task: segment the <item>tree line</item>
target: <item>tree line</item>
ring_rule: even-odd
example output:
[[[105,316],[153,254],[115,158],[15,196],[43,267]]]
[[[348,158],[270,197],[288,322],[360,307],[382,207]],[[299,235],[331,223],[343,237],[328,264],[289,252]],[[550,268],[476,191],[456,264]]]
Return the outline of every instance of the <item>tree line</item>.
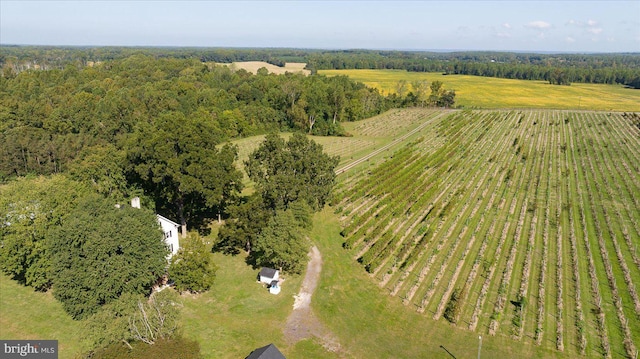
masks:
[[[305,76],[300,74],[274,75],[262,71],[256,76],[243,70],[233,71],[223,66],[208,65],[196,60],[158,59],[140,55],[84,68],[68,65],[63,70],[29,71],[0,79],[0,114],[3,148],[0,176],[4,178],[28,174],[51,174],[68,170],[76,159],[85,154],[87,149],[112,145],[117,151],[127,147],[137,133],[159,126],[156,122],[170,122],[181,123],[185,118],[207,127],[211,141],[218,143],[228,140],[273,131],[301,131],[318,135],[342,135],[341,122],[358,120],[378,114],[393,105],[377,91],[343,77]]]
[[[311,53],[307,56],[308,67],[314,70],[327,69],[398,69],[416,72],[441,72],[447,74],[457,74],[527,80],[542,80],[557,84],[560,77],[561,84],[573,82],[584,83],[621,84],[640,89],[640,54],[629,53],[613,54],[539,54],[488,52],[458,52],[446,53],[358,50],[351,51],[331,51]]]
[[[585,54],[550,54],[477,51],[449,52],[370,50],[335,50],[279,49],[189,48],[75,47],[11,46],[4,45],[0,54],[0,65],[5,75],[35,68],[50,69],[62,69],[70,63],[81,68],[97,62],[125,59],[134,55],[142,55],[157,58],[194,59],[204,62],[228,63],[238,61],[264,61],[281,67],[287,62],[305,62],[312,72],[323,69],[398,69],[416,72],[434,72],[515,79],[548,81],[555,84],[581,83],[621,84],[640,89],[640,53]]]

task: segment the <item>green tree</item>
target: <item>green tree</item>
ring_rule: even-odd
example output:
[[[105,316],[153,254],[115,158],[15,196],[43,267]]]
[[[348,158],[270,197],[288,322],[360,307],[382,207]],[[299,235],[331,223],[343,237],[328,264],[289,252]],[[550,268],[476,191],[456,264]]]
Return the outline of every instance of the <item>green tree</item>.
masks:
[[[455,102],[455,91],[453,90],[444,90],[441,95],[438,99],[437,102],[437,106],[441,107],[450,108],[454,106]]]
[[[273,210],[267,208],[260,194],[254,194],[245,198],[243,202],[229,207],[229,213],[230,217],[220,229],[218,235],[218,241],[214,248],[228,254],[238,254],[242,249],[250,253],[253,245],[257,237],[273,215]]]
[[[411,83],[413,88],[414,96],[415,94],[417,100],[421,107],[424,107],[427,102],[427,97],[426,90],[428,86],[428,82],[426,81],[425,81],[416,80]],[[432,89],[433,87],[433,82],[432,85]]]
[[[321,146],[301,133],[295,133],[287,142],[275,134],[268,134],[263,143],[249,157],[245,164],[249,178],[255,182],[258,190],[268,208],[284,210],[288,208],[289,204],[298,200],[305,201],[313,211],[321,210],[328,198],[335,181],[336,176],[334,170],[340,160],[337,156],[331,157],[324,153]]]
[[[169,278],[174,281],[176,290],[180,292],[186,291],[196,293],[207,291],[213,285],[217,268],[213,262],[210,253],[201,239],[197,234],[190,234],[183,242],[177,254],[172,257],[169,269]]]
[[[89,148],[71,164],[69,172],[72,178],[91,185],[95,191],[108,197],[117,200],[122,200],[126,198],[128,193],[127,182],[124,170],[125,159],[124,152],[116,149],[115,146],[109,144],[104,146],[96,146]]]
[[[444,90],[442,88],[443,83],[440,81],[433,81],[430,86],[431,93],[430,93],[428,102],[430,106],[436,106]]]
[[[46,241],[52,229],[57,228],[67,218],[83,197],[88,195],[90,191],[87,187],[62,175],[57,175],[50,177],[41,177],[29,179],[21,178],[4,185],[0,193],[0,268],[13,279],[22,284],[33,287],[37,290],[46,290],[50,287],[52,282],[50,276],[51,257],[46,245]]]
[[[301,228],[292,211],[278,211],[258,237],[254,246],[250,259],[258,266],[267,266],[276,267],[292,273],[299,273],[303,270],[308,249],[308,243]]]
[[[127,293],[123,293],[121,296],[110,303],[103,306],[95,313],[88,317],[83,323],[82,340],[92,350],[106,347],[113,343],[126,343],[127,346],[133,339],[130,328],[130,321],[136,310],[139,301],[143,300],[144,296],[139,294]]]
[[[156,199],[156,204],[176,215],[182,226],[182,236],[187,234],[187,220],[194,220],[204,213],[221,209],[242,187],[242,173],[236,169],[234,162],[237,156],[237,147],[229,145],[218,148],[219,139],[213,135],[216,131],[208,122],[187,117],[180,112],[162,113],[153,123],[143,123],[136,132],[128,150],[128,155],[134,180],[140,182],[145,190]]]
[[[396,85],[396,92],[399,97],[402,98],[406,96],[408,88],[408,84],[406,80],[400,80]]]
[[[76,319],[84,318],[94,313],[103,305],[107,304],[120,297],[123,293],[146,294],[157,280],[164,272],[167,265],[166,257],[168,252],[155,215],[152,211],[124,206],[118,208],[110,201],[99,195],[95,194],[83,198],[59,227],[51,231],[47,239],[47,249],[50,255],[51,276],[54,296],[61,301],[65,310]]]

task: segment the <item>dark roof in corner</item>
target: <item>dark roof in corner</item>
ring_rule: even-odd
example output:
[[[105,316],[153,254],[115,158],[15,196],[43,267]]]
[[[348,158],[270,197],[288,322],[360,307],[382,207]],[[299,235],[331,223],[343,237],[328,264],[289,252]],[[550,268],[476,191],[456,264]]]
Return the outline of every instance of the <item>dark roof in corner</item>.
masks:
[[[284,356],[277,348],[274,344],[269,344],[269,345],[256,349],[248,356],[244,359],[286,359]]]
[[[272,278],[274,277],[277,270],[270,268],[266,267],[262,267],[259,274],[261,276]]]

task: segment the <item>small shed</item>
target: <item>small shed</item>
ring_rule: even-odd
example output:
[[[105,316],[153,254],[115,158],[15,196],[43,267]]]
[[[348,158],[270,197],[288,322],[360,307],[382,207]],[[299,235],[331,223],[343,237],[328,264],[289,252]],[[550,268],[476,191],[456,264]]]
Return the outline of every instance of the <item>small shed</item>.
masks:
[[[286,359],[284,355],[280,352],[274,344],[269,344],[269,345],[256,349],[250,353],[251,354],[244,359]]]
[[[273,281],[278,281],[279,279],[279,271],[271,268],[266,267],[262,267],[258,275],[258,281],[265,283],[270,285]]]

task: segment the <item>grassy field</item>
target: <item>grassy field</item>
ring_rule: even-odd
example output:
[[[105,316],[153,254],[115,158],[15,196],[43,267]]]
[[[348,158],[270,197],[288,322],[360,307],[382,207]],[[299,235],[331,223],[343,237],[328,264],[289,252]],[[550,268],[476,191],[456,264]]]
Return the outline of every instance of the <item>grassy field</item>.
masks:
[[[11,280],[4,274],[0,273],[0,339],[14,339],[25,340],[30,339],[59,340],[59,359],[69,359],[78,357],[83,349],[78,339],[82,329],[80,323],[74,320],[64,311],[60,302],[56,301],[50,293],[42,293],[34,292],[33,289],[22,286]]]
[[[461,75],[443,75],[439,73],[425,73],[409,72],[401,70],[321,70],[317,72],[328,76],[341,75],[346,75],[355,80],[364,83],[369,86],[380,89],[384,93],[395,92],[399,81],[404,80],[410,83],[414,81],[443,81],[445,89],[452,89],[456,91],[456,104],[468,108],[498,109],[503,108],[526,108],[571,109],[609,111],[640,111],[640,90],[635,90],[616,85],[582,84],[576,83],[566,86],[551,85],[543,81],[535,81],[517,80]]]

